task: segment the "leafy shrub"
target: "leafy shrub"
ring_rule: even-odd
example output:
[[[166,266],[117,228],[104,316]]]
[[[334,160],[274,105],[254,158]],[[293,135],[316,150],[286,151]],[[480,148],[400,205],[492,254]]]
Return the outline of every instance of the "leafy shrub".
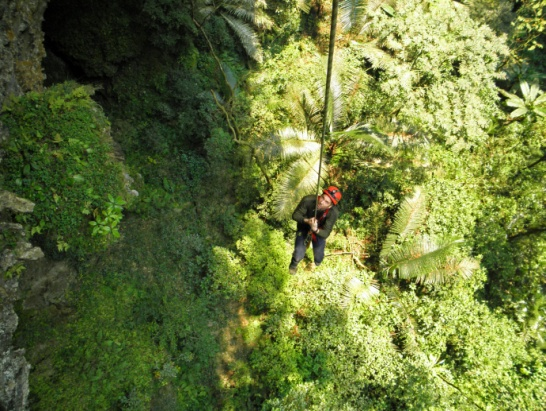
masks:
[[[154,386],[154,379],[161,383],[161,368],[169,362],[166,352],[152,341],[146,328],[120,326],[119,322],[131,317],[134,299],[138,299],[139,291],[132,287],[118,285],[114,287],[94,282],[92,288],[85,297],[76,302],[78,309],[77,319],[61,327],[55,335],[54,343],[50,345],[51,362],[37,366],[31,378],[34,397],[33,408],[54,410],[65,409],[110,409],[118,401],[126,406],[130,403],[134,407],[128,409],[146,409],[142,407],[135,407],[136,404],[149,404]],[[51,382],[51,373],[56,374],[55,383]]]
[[[244,258],[249,277],[247,291],[249,307],[254,311],[263,311],[269,309],[279,293],[283,293],[283,288],[289,276],[287,267],[290,260],[289,253],[282,233],[268,227],[266,223],[260,220],[256,214],[250,214],[247,218],[242,237],[237,243],[237,247]]]
[[[1,145],[6,154],[0,166],[3,177],[1,182],[5,188],[36,203],[33,215],[23,216],[23,221],[31,227],[31,233],[48,234],[46,249],[51,249],[51,240],[55,240],[60,251],[69,249],[73,255],[81,255],[104,246],[106,239],[102,236],[91,237],[89,223],[93,214],[100,214],[108,208],[108,195],[117,196],[123,192],[123,178],[121,165],[114,160],[108,121],[96,104],[91,100],[89,91],[75,83],[64,83],[53,87],[42,93],[33,92],[9,102],[3,109],[1,119],[9,129],[11,137]]]
[[[227,249],[220,247],[214,247],[210,268],[212,279],[212,289],[230,299],[242,299],[245,295],[246,278],[247,273],[244,267],[242,267],[240,259]]]

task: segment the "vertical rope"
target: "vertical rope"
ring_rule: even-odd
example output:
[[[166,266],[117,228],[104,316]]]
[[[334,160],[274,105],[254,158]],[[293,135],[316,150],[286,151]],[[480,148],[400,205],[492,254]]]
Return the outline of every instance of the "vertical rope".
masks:
[[[323,115],[323,127],[321,139],[319,166],[316,196],[317,197],[315,211],[315,219],[317,215],[318,203],[318,198],[320,190],[321,176],[322,163],[324,147],[324,142],[328,124],[327,120],[328,112],[330,90],[332,71],[335,42],[337,21],[338,9],[338,0],[333,0],[332,6],[331,25],[329,43],[329,49],[325,93]]]

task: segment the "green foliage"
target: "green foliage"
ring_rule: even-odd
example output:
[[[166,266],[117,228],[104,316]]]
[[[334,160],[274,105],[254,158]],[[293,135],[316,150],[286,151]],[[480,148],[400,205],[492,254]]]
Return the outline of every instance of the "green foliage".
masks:
[[[297,1],[269,1],[267,10],[278,26],[259,34],[264,49],[264,64],[246,70],[232,29],[238,30],[247,46],[256,46],[258,39],[241,22],[255,23],[265,2],[205,1],[192,3],[205,13],[191,13],[189,2],[146,0],[141,11],[128,0],[117,0],[73,22],[63,32],[62,50],[73,50],[84,72],[113,76],[102,94],[118,140],[137,179],[138,198],[130,205],[117,198],[120,192],[110,187],[98,193],[108,179],[94,181],[84,203],[74,207],[82,223],[77,226],[97,234],[84,240],[105,242],[117,229],[123,206],[130,214],[120,231],[120,241],[80,270],[82,280],[73,291],[71,315],[61,322],[47,313],[24,314],[19,339],[36,366],[32,372],[32,409],[541,410],[546,399],[544,354],[544,120],[541,116],[539,85],[522,89],[525,98],[507,96],[513,107],[528,110],[517,121],[497,119],[502,114],[495,85],[500,60],[508,54],[504,42],[480,21],[468,17],[468,8],[476,16],[480,6],[441,1],[416,3],[411,1],[378,5],[372,2],[342,1],[342,19],[350,33],[338,32],[336,74],[328,120],[335,131],[326,137],[330,179],[343,188],[342,215],[328,241],[327,258],[318,270],[288,276],[290,223],[273,221],[269,210],[280,192],[296,193],[316,159],[298,155],[317,151],[314,137],[321,128],[324,23],[330,10],[327,2],[313,1],[309,16],[299,15]],[[51,110],[70,112],[88,100],[51,99]],[[82,57],[82,34],[101,44],[102,58],[96,50]],[[405,198],[419,185],[427,193],[427,201],[410,206]],[[286,186],[281,179],[296,157],[304,163]],[[40,234],[52,230],[49,219],[32,221],[31,233]],[[382,276],[379,284],[372,278],[381,268],[396,270],[403,279]],[[32,162],[18,166],[21,182],[36,172]],[[34,100],[24,108],[32,122],[20,121],[33,129]],[[78,170],[71,191],[90,179]],[[91,16],[110,14],[94,31]],[[466,238],[465,248],[438,238]],[[57,239],[61,247],[73,246],[67,234]],[[47,140],[48,151],[62,144]]]
[[[56,330],[53,342],[55,349],[50,369],[39,366],[31,380],[35,397],[40,399],[34,406],[38,409],[58,410],[76,407],[82,409],[111,408],[117,401],[124,402],[124,394],[133,391],[141,404],[149,403],[154,383],[153,371],[169,360],[166,352],[145,337],[150,332],[143,328],[119,327],[120,321],[125,321],[132,311],[134,297],[138,297],[138,291],[131,287],[120,286],[113,288],[104,284],[94,284],[94,288],[79,304],[78,311],[81,313],[76,320]],[[51,371],[59,376],[51,386],[50,375]]]
[[[74,255],[82,255],[103,246],[101,239],[91,237],[87,215],[97,209],[106,209],[109,195],[119,196],[124,190],[121,165],[113,159],[112,141],[109,132],[109,124],[101,110],[90,98],[85,88],[73,83],[64,83],[51,88],[42,93],[31,93],[11,101],[2,111],[2,121],[9,129],[11,137],[3,145],[6,155],[0,167],[3,175],[2,182],[5,188],[36,203],[33,215],[20,217],[32,234],[47,234],[46,248],[51,249],[55,243],[59,248],[68,249]],[[118,212],[118,221],[121,216]]]
[[[531,51],[537,48],[543,49],[540,37],[543,33],[546,26],[546,21],[544,15],[544,10],[546,6],[546,2],[543,0],[531,0],[523,3],[522,7],[518,11],[516,19],[511,23],[515,28],[512,41],[515,51],[520,51],[527,50]]]
[[[210,267],[212,282],[211,289],[221,295],[228,299],[239,300],[243,299],[246,295],[247,270],[242,264],[239,258],[232,252],[224,248],[216,247],[213,250],[213,255]]]
[[[92,227],[92,235],[95,236],[99,235],[107,237],[111,236],[115,239],[120,237],[120,235],[117,227],[123,216],[122,214],[123,206],[126,202],[119,196],[115,198],[110,195],[108,195],[109,200],[105,209],[100,214],[96,209],[94,213],[95,221],[90,221],[89,223]]]
[[[393,113],[402,121],[411,124],[449,144],[460,148],[484,140],[485,131],[498,112],[496,102],[498,98],[494,81],[498,76],[497,69],[500,60],[508,51],[503,39],[498,37],[485,25],[480,26],[469,18],[465,10],[456,8],[452,2],[443,1],[418,3],[411,1],[398,2],[395,7],[395,13],[390,15],[378,7],[372,15],[370,24],[366,29],[364,42],[354,46],[353,50],[377,80],[374,86],[384,110]]]
[[[417,233],[425,220],[426,196],[418,186],[414,194],[405,198],[402,202],[387,236],[380,254],[382,261],[382,270],[388,274],[392,274],[404,279],[413,278],[422,283],[438,283],[445,282],[449,276],[458,274],[465,278],[469,278],[474,270],[478,268],[478,264],[470,258],[462,256],[454,252],[455,248],[461,245],[463,239],[439,239]]]
[[[23,263],[18,263],[10,267],[3,273],[4,277],[4,278],[9,279],[16,278],[20,277],[22,273],[26,270],[26,268]]]
[[[269,311],[273,302],[277,300],[277,295],[282,292],[288,279],[287,263],[289,259],[289,251],[286,246],[282,233],[271,229],[254,214],[249,214],[240,239],[237,243],[237,248],[245,260],[245,268],[248,273],[248,283],[247,288],[248,304],[252,312]]]
[[[475,252],[483,255],[483,263],[490,273],[490,283],[487,290],[491,302],[502,306],[507,312],[516,313],[531,304],[535,294],[544,288],[543,268],[545,253],[541,246],[544,242],[544,230],[546,219],[543,206],[544,200],[543,188],[545,172],[543,154],[546,143],[544,131],[544,119],[538,117],[522,122],[512,122],[498,130],[494,140],[476,154],[483,160],[480,171],[486,178],[484,182],[480,201],[482,205],[474,232]]]
[[[257,349],[252,355],[252,365],[265,389],[271,390],[264,409],[295,409],[299,410],[342,409],[471,409],[493,406],[497,409],[540,409],[543,392],[541,385],[543,363],[526,354],[524,341],[519,337],[515,324],[496,314],[474,299],[473,294],[484,279],[480,274],[467,283],[458,282],[429,295],[421,295],[413,289],[398,293],[389,288],[375,300],[375,304],[355,305],[348,311],[342,312],[336,304],[343,295],[343,280],[337,270],[326,268],[321,272],[308,275],[305,282],[295,281],[285,294],[285,309],[268,318],[266,332]],[[522,379],[521,368],[532,371]]]
[[[163,48],[170,49],[182,43],[186,42],[190,34],[197,31],[192,21],[191,12],[191,8],[188,2],[182,2],[167,0],[146,0],[143,5],[142,10],[150,17],[146,21],[146,25],[153,30],[151,38],[154,44]]]
[[[510,117],[515,118],[526,116],[535,116],[546,117],[546,110],[540,107],[546,103],[546,95],[539,88],[537,84],[533,84],[529,85],[526,81],[522,81],[520,84],[521,93],[523,98],[519,98],[516,94],[509,93],[501,89],[499,91],[509,99],[505,102],[507,106],[517,108],[510,113]]]
[[[28,349],[32,363],[38,364],[32,373],[31,384],[33,388],[32,407],[38,410],[71,409],[76,404],[81,409],[149,409],[153,404],[166,403],[166,409],[213,409],[212,393],[216,384],[215,367],[219,343],[215,336],[224,327],[222,307],[214,307],[203,279],[206,274],[210,248],[205,237],[196,231],[192,220],[173,212],[157,220],[129,219],[124,227],[124,234],[111,250],[102,254],[93,262],[80,266],[81,281],[67,296],[71,315],[60,322],[53,311],[23,312],[24,322],[18,331],[21,343]],[[36,350],[46,341],[45,350]],[[45,355],[49,361],[37,361]]]
[[[290,43],[278,54],[264,61],[260,71],[253,74],[248,81],[248,93],[250,97],[250,122],[243,130],[250,128],[248,135],[264,138],[274,131],[281,129],[289,124],[295,129],[305,129],[305,124],[302,120],[301,110],[296,111],[292,103],[300,99],[302,90],[311,88],[321,80],[322,62],[315,46],[308,39]],[[286,98],[286,94],[293,94],[291,99]]]

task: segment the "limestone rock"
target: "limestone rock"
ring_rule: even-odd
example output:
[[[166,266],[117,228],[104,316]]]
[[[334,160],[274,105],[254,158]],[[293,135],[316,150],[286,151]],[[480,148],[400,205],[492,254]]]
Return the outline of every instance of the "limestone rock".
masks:
[[[33,211],[35,204],[28,200],[21,198],[10,192],[6,191],[0,191],[0,211],[6,209],[10,209],[13,211],[24,213],[28,213]]]
[[[9,349],[0,356],[0,408],[7,410],[18,411],[28,409],[28,398],[29,390],[28,381],[30,366],[27,362],[24,356],[24,350],[15,350]]]
[[[43,43],[44,36],[41,27],[44,13],[48,0],[12,0],[0,2],[0,106],[6,97],[12,94],[17,95],[30,90],[41,90],[44,79],[41,63],[45,55]]]
[[[52,262],[45,258],[33,263],[28,263],[26,271],[22,277],[20,286],[26,297],[23,302],[23,309],[43,310],[45,309],[64,310],[69,311],[65,304],[66,300],[65,297],[70,285],[76,281],[77,275],[74,269],[65,261]]]
[[[30,90],[38,91],[42,89],[45,76],[41,65],[45,52],[43,43],[44,35],[41,28],[44,13],[49,0],[11,0],[9,1],[0,1],[0,108],[9,96],[13,95],[17,96]],[[24,356],[24,350],[12,348],[12,337],[17,325],[18,320],[12,304],[18,297],[18,280],[7,278],[2,273],[21,259],[35,259],[42,255],[41,250],[25,241],[24,234],[21,227],[8,221],[1,226],[2,230],[7,230],[15,245],[0,251],[2,271],[0,278],[0,410],[23,411],[28,410],[28,397],[29,389],[28,380],[30,367]],[[10,193],[0,192],[0,211],[7,209],[22,213],[31,212],[34,206],[32,202],[20,198]],[[10,137],[6,127],[0,123],[0,142]],[[5,218],[10,213],[2,213],[1,217]],[[0,162],[3,158],[3,154],[0,150]]]

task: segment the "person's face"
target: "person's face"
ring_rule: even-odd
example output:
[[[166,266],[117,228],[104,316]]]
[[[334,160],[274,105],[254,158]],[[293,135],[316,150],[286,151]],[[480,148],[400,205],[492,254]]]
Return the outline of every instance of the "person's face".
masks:
[[[318,210],[320,210],[322,211],[327,209],[331,207],[333,204],[332,200],[325,194],[321,194],[323,195],[319,196],[318,203]]]

